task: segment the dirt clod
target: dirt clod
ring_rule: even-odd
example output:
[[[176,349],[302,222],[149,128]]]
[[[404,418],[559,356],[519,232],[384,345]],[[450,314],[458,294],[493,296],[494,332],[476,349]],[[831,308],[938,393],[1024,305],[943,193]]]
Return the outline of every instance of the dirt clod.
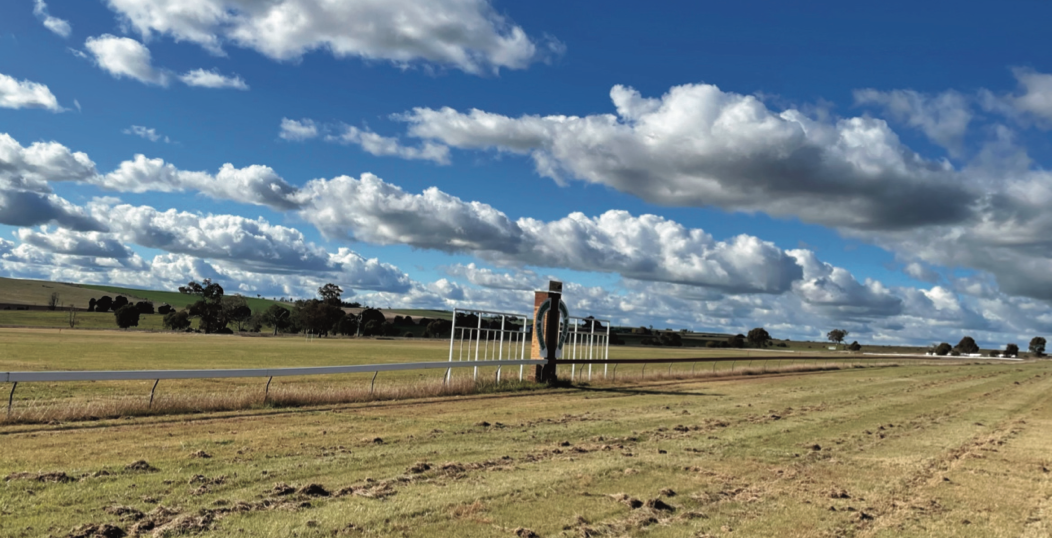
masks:
[[[118,516],[123,521],[137,521],[142,519],[145,515],[143,512],[133,507],[117,505],[116,506],[106,507],[105,512],[109,514]]]
[[[659,491],[660,495],[666,496],[667,497],[671,497],[676,496],[676,492],[670,488],[665,488]]]
[[[668,511],[670,512],[675,511],[675,508],[659,499],[655,498],[647,501],[646,504],[647,508],[654,510],[663,511]]]
[[[152,466],[144,460],[139,460],[126,466],[125,469],[127,471],[140,472],[155,472],[159,470]]]
[[[68,536],[70,538],[122,538],[127,535],[124,530],[115,526],[107,524],[85,524],[73,528]]]
[[[299,488],[298,493],[308,496],[315,497],[327,497],[331,495],[329,491],[319,484],[308,484]]]
[[[295,488],[284,483],[276,483],[270,491],[269,493],[275,495],[281,496],[285,495],[289,495],[296,492]]]
[[[212,456],[203,450],[199,450],[191,453],[190,456],[192,458],[198,458],[205,459],[212,458]]]
[[[837,499],[848,499],[852,497],[848,494],[845,490],[838,488],[833,488],[830,494],[830,498]]]
[[[408,472],[412,474],[420,474],[425,472],[431,469],[431,465],[425,462],[419,462],[408,468]]]
[[[519,527],[513,530],[514,535],[520,538],[540,538],[538,534],[532,530],[527,528]]]

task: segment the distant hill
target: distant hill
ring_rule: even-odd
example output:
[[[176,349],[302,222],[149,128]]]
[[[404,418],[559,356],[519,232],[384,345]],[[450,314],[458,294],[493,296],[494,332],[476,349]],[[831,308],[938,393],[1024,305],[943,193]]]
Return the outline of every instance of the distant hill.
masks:
[[[99,296],[96,290],[87,289],[73,284],[65,283],[7,278],[0,277],[0,304],[11,305],[25,305],[42,307],[48,304],[49,299],[53,293],[59,293],[59,303],[64,308],[68,308],[71,303],[78,309],[86,309],[91,298]],[[129,295],[129,300],[133,299]]]
[[[165,303],[179,309],[183,308],[198,301],[201,297],[170,291],[161,291],[86,284],[81,284],[81,288],[91,291],[92,297],[124,295],[130,299],[134,297],[153,302],[156,306]],[[290,304],[267,299],[245,296],[246,301],[252,310],[266,309],[275,304],[288,308],[292,308]],[[233,291],[227,295],[234,295]]]

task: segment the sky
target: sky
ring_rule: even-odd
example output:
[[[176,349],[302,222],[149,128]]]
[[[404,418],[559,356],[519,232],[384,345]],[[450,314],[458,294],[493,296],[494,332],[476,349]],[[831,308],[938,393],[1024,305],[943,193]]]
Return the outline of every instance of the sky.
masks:
[[[562,280],[570,314],[612,319],[615,324],[732,332],[763,326],[776,338],[819,339],[836,327],[863,344],[956,343],[967,334],[991,349],[1052,333],[1052,189],[1052,51],[1046,28],[1052,14],[1049,2],[811,2],[806,9],[780,2],[516,2],[477,0],[10,0],[0,7],[0,276],[165,289],[209,277],[234,294],[308,299],[327,281],[342,286],[345,299],[386,308],[476,308],[523,314],[549,279]]]

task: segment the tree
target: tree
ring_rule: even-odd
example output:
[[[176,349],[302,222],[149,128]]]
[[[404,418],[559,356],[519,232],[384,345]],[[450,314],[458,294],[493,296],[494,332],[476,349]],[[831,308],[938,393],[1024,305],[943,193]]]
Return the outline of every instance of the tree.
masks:
[[[134,305],[126,304],[114,312],[117,325],[122,329],[126,329],[133,326],[137,326],[140,318],[140,312]]]
[[[841,329],[835,329],[827,332],[827,339],[832,342],[838,345],[842,344],[844,340],[848,335],[849,331]]]
[[[106,312],[110,310],[113,304],[113,299],[108,296],[102,296],[96,301],[95,305],[95,312]]]
[[[135,304],[135,306],[141,314],[152,314],[155,312],[154,307],[152,302],[144,301],[140,301]]]
[[[942,342],[934,349],[934,353],[939,356],[945,356],[951,352],[952,348],[948,343]]]
[[[448,336],[452,328],[452,322],[445,320],[434,320],[427,324],[424,334],[425,337],[436,337],[436,338]]]
[[[339,307],[341,304],[341,298],[343,291],[338,285],[332,283],[328,283],[318,289],[319,297],[320,295],[322,301],[328,304]]]
[[[1036,357],[1040,357],[1044,356],[1046,341],[1044,337],[1037,336],[1031,340],[1029,345],[1029,349]]]
[[[129,300],[123,296],[117,296],[113,301],[111,308],[114,311],[116,311],[124,306],[129,304]]]
[[[88,307],[88,311],[91,312],[95,312],[96,310],[96,299],[92,298],[90,299],[89,300]]]
[[[265,325],[273,328],[273,334],[277,335],[279,330],[284,330],[291,325],[291,312],[286,308],[280,305],[274,304],[265,311],[261,317],[261,322]]]
[[[374,321],[376,322],[376,331],[378,331],[380,326],[386,321],[386,318],[379,309],[371,308],[366,308],[359,314],[359,329],[364,332],[362,334],[367,336],[369,335],[378,334],[375,332],[365,333],[369,328],[369,322]]]
[[[292,314],[293,321],[303,329],[319,335],[326,335],[331,332],[345,314],[343,310],[336,304],[315,299],[303,301],[297,301]]]
[[[737,348],[743,348],[745,344],[745,336],[740,334],[727,338],[728,347]]]
[[[978,353],[980,349],[972,337],[968,336],[964,336],[954,349],[958,350],[962,354],[973,354]]]
[[[199,318],[199,328],[206,333],[216,333],[225,328],[228,323],[222,306],[223,288],[218,284],[205,279],[206,286],[202,287],[201,293],[202,299],[190,306],[188,312],[190,316]]]
[[[357,332],[357,320],[355,316],[345,315],[339,320],[333,328],[334,333],[346,336],[352,335]]]
[[[164,327],[171,330],[180,331],[188,329],[191,325],[191,320],[188,312],[184,310],[180,311],[171,310],[164,316],[163,323]]]
[[[243,297],[236,295],[223,297],[221,303],[225,319],[229,322],[235,323],[239,332],[243,330],[245,325],[252,318],[252,311]]]
[[[771,338],[768,332],[762,328],[755,328],[748,332],[747,338],[748,342],[754,347],[763,348],[770,342]]]
[[[191,280],[185,287],[179,287],[178,290],[180,293],[194,295],[200,295],[203,293],[204,287],[210,285],[211,283],[210,279],[204,279],[200,285],[195,281]]]
[[[859,351],[863,348],[862,347],[857,341],[855,341],[846,348],[850,351]]]
[[[681,337],[678,333],[674,332],[665,332],[659,336],[658,340],[661,345],[673,347],[682,347],[682,341]]]
[[[59,306],[60,300],[60,296],[58,292],[53,292],[50,296],[48,300],[47,307],[49,311],[54,311]]]
[[[157,307],[157,313],[162,315],[166,315],[174,310],[170,305],[166,304],[162,304],[161,306]]]
[[[1010,343],[1006,345],[1005,352],[1002,354],[1006,357],[1014,357],[1018,355],[1019,349],[1018,344]]]

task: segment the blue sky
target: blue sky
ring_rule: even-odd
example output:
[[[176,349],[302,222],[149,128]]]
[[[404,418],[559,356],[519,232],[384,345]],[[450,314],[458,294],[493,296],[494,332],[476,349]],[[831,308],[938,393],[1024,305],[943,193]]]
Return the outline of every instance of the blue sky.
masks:
[[[528,308],[530,291],[551,276],[569,282],[567,298],[576,311],[629,323],[736,331],[764,325],[776,336],[818,338],[832,327],[846,327],[864,343],[925,343],[970,335],[993,347],[1052,330],[1052,222],[1043,213],[1052,193],[1052,60],[1044,27],[1052,9],[1047,3],[880,4],[815,3],[804,9],[775,2],[604,4],[462,0],[321,3],[314,0],[281,0],[264,5],[240,0],[117,0],[71,2],[28,0],[5,3],[0,26],[0,165],[4,202],[0,209],[0,272],[12,276],[166,287],[208,276],[246,294],[306,297],[321,283],[335,281],[361,300],[385,306]]]

